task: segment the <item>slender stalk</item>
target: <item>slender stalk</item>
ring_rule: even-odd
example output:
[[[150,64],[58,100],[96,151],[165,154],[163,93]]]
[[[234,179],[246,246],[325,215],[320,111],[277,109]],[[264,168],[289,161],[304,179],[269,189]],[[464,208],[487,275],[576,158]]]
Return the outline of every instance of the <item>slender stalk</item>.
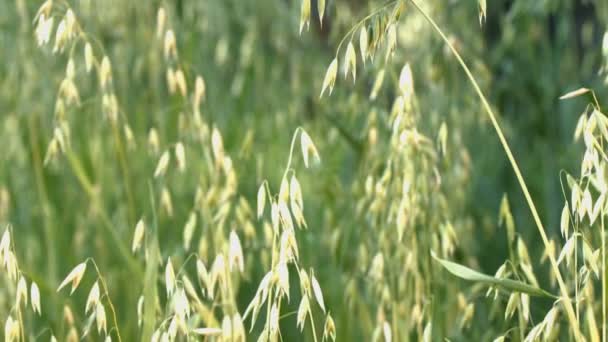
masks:
[[[117,157],[119,162],[124,184],[128,204],[127,208],[128,208],[129,225],[133,225],[135,222],[135,204],[134,200],[133,191],[129,178],[129,171],[127,165],[124,146],[122,141],[117,123],[112,122],[112,126],[111,124],[115,142],[115,146]]]
[[[114,327],[117,336],[118,342],[122,342],[122,341],[118,325],[117,320],[116,312],[112,301],[110,298],[108,289],[105,280],[100,271],[94,259],[88,258],[95,268],[98,278],[100,281],[104,292],[104,296],[110,308],[112,314]]]
[[[491,121],[496,133],[513,169],[526,200],[542,240],[545,248],[549,248],[549,241],[545,230],[522,174],[499,124],[498,123],[496,117],[480,87],[466,64],[458,52],[432,18],[428,15],[426,11],[420,7],[416,0],[409,0],[412,4],[432,26],[452,52],[470,81],[481,101],[486,113]],[[577,341],[582,341],[583,339],[578,322],[576,318],[571,299],[568,294],[568,289],[564,281],[556,261],[555,256],[549,253],[549,259],[554,273],[558,282],[565,310],[570,324],[574,332],[574,336]]]
[[[601,220],[601,237],[602,271],[602,341],[605,342],[606,340],[606,267],[605,242],[604,219],[604,214],[602,208],[602,213],[600,214]]]

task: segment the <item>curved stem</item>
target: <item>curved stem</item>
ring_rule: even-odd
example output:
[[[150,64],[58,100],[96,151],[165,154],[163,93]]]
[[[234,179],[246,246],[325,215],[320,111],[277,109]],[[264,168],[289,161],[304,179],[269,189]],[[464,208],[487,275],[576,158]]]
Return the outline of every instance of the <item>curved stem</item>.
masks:
[[[114,329],[116,332],[117,338],[119,342],[122,341],[118,326],[116,312],[112,301],[110,298],[108,289],[105,280],[100,271],[94,259],[90,258],[88,260],[94,267],[101,284],[104,292],[104,296],[110,308],[112,314]],[[109,334],[112,329],[108,332]]]
[[[486,113],[491,121],[496,133],[513,169],[519,184],[524,195],[542,240],[545,248],[549,248],[550,244],[545,230],[522,174],[499,124],[498,123],[495,115],[481,89],[468,67],[458,52],[432,18],[419,5],[416,0],[409,0],[412,4],[432,26],[452,52],[469,79],[481,101]],[[549,259],[554,273],[558,282],[565,310],[570,324],[574,332],[574,336],[577,341],[581,341],[583,339],[567,288],[557,264],[555,256],[549,253]]]

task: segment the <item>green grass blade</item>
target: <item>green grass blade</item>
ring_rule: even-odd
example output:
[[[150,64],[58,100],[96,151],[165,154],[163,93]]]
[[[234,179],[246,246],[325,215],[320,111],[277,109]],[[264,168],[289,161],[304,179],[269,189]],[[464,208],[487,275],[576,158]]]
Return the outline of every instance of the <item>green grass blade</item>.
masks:
[[[501,288],[510,291],[526,293],[532,296],[542,296],[556,299],[558,297],[540,288],[515,280],[497,278],[474,270],[462,265],[437,257],[435,253],[431,252],[433,258],[439,262],[447,271],[460,278],[471,281],[478,282]]]

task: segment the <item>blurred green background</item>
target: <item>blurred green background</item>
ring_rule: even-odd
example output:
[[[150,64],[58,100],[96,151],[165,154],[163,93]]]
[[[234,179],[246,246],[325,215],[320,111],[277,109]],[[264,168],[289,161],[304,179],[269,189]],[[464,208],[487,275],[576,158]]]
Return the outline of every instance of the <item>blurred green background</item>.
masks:
[[[322,161],[320,167],[305,171],[300,159],[295,162],[306,202],[305,214],[310,229],[299,237],[301,259],[314,268],[338,329],[338,340],[370,340],[381,302],[366,281],[368,265],[359,264],[360,240],[385,223],[364,223],[357,207],[367,174],[382,169],[391,150],[389,117],[401,68],[407,61],[413,70],[418,111],[417,129],[434,141],[441,122],[447,123],[450,157],[436,166],[443,177],[442,200],[460,237],[453,258],[492,275],[507,256],[506,233],[497,223],[500,198],[508,193],[518,232],[527,243],[532,259],[540,258],[543,246],[508,161],[465,75],[430,26],[407,4],[399,21],[397,50],[386,64],[381,53],[365,66],[359,60],[356,84],[340,76],[331,97],[318,98],[325,73],[339,42],[352,26],[385,3],[378,1],[328,0],[322,28],[319,24],[314,0],[310,29],[299,34],[300,3],[281,0],[235,1],[186,1],[79,0],[69,2],[84,30],[94,37],[112,61],[113,81],[122,116],[134,132],[136,147],[126,152],[131,198],[125,187],[111,127],[101,111],[96,77],[87,76],[80,61],[76,78],[82,105],[68,109],[71,147],[99,194],[101,205],[91,201],[66,158],[42,165],[56,122],[54,111],[59,86],[65,70],[66,56],[36,44],[33,21],[40,1],[6,0],[0,3],[0,223],[12,223],[20,265],[42,286],[44,315],[35,321],[32,336],[48,325],[62,332],[61,307],[68,301],[81,308],[87,294],[71,297],[55,293],[55,287],[70,269],[85,258],[93,257],[106,273],[126,341],[137,338],[136,304],[142,285],[125,266],[98,213],[102,205],[119,237],[129,246],[135,221],[141,216],[151,218],[149,185],[161,189],[152,176],[158,158],[145,147],[150,128],[157,128],[162,147],[184,138],[179,116],[185,106],[179,96],[168,96],[162,53],[162,41],[156,37],[156,12],[162,3],[177,37],[180,62],[188,78],[203,74],[207,93],[201,116],[220,130],[238,177],[237,196],[245,198],[255,209],[255,195],[262,180],[267,179],[276,192],[287,159],[291,137],[297,126],[305,127],[317,145]],[[476,1],[424,1],[424,5],[463,55],[498,114],[550,236],[559,236],[559,217],[564,200],[560,185],[560,169],[577,175],[583,149],[572,140],[576,123],[587,102],[583,99],[560,101],[558,96],[582,86],[594,89],[601,103],[608,103],[606,56],[602,56],[602,38],[608,26],[607,1],[523,0],[488,1],[487,21],[480,27]],[[205,187],[210,172],[193,167],[171,184],[174,217],[160,216],[158,229],[164,258],[174,254],[183,261],[182,226],[187,219],[198,184]],[[446,328],[440,333],[453,340],[484,340],[501,333],[504,326],[485,314],[491,310],[491,301],[482,296],[470,298],[478,307],[468,330]],[[237,298],[241,311],[247,306],[265,272],[262,265],[249,261]],[[455,303],[454,291],[467,292],[467,286],[444,273],[435,279],[451,284],[440,301]],[[284,341],[311,339],[298,334],[293,315],[282,321]],[[386,77],[378,98],[368,99],[378,69],[385,67]],[[187,148],[188,165],[203,165],[207,159],[196,148]],[[357,278],[357,304],[350,306],[345,288]],[[10,297],[0,296],[0,317],[10,310]],[[245,254],[263,248],[254,242],[244,244]],[[454,305],[446,311],[444,321],[456,320]],[[369,144],[370,129],[377,127],[377,145]],[[546,283],[548,268],[538,267],[541,283]],[[415,331],[394,339],[416,338]],[[432,217],[439,208],[423,207]],[[213,229],[212,223],[202,223],[203,231]]]

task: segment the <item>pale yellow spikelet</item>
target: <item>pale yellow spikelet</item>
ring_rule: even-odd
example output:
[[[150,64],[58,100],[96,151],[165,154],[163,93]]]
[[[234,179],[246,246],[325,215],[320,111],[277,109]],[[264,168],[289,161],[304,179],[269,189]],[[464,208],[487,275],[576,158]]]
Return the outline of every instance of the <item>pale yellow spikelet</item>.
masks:
[[[310,156],[312,156],[313,160],[316,164],[320,162],[320,158],[317,150],[311,138],[306,131],[302,130],[300,137],[301,141],[301,147],[304,163],[307,169],[309,165]]]
[[[362,61],[365,63],[367,59],[369,46],[369,38],[367,30],[365,26],[364,24],[360,31],[359,38],[359,45]]]
[[[40,292],[39,289],[38,284],[37,286],[36,282],[32,281],[31,283],[30,290],[30,295],[32,307],[32,310],[39,315],[41,314]]]
[[[286,203],[287,203],[289,199],[289,184],[286,178],[283,178],[281,182],[278,199],[280,204],[281,202]]]
[[[239,237],[234,230],[230,232],[229,241],[229,255],[228,253],[229,261],[229,267],[232,272],[235,266],[237,267],[240,272],[244,272],[244,264],[243,253]]]
[[[321,288],[313,272],[311,272],[311,283],[315,299],[323,311],[324,313],[325,311],[325,307],[324,300]]]
[[[317,6],[319,17],[319,19],[321,27],[322,27],[325,10],[326,4],[326,0],[318,0],[317,2]]]
[[[39,20],[39,18],[43,15],[47,17],[49,17],[53,4],[53,0],[46,0],[40,7],[37,12],[36,16],[34,20]]]
[[[303,268],[299,273],[300,283],[300,288],[304,295],[309,296],[311,295],[311,291],[310,280],[307,273]]]
[[[141,327],[143,320],[144,297],[143,295],[139,297],[137,304],[137,312],[138,322],[138,326]]]
[[[28,299],[27,282],[23,276],[21,276],[19,280],[17,285],[16,300],[16,307],[20,307],[21,303],[23,303],[27,307]]]
[[[174,94],[175,93],[177,89],[177,85],[176,81],[175,72],[170,66],[167,70],[166,75],[168,89],[170,94]]]
[[[218,328],[204,327],[206,328],[196,328],[192,330],[192,332],[198,335],[205,336],[218,336],[222,334],[222,329]]]
[[[59,22],[59,23],[56,30],[55,39],[55,43],[53,49],[53,53],[55,53],[63,51],[64,46],[67,39],[66,27],[66,23],[65,19],[64,19]]]
[[[1,239],[0,240],[0,258],[2,258],[2,263],[6,268],[8,261],[8,257],[11,240],[10,231],[8,227],[7,227],[4,232]]]
[[[309,28],[310,21],[311,7],[311,0],[301,0],[300,19],[300,24],[299,31],[301,35],[301,33],[305,25]]]
[[[75,36],[77,32],[77,25],[76,18],[72,9],[68,8],[65,15],[66,31],[66,37],[69,39]]]
[[[167,60],[170,58],[177,59],[176,39],[173,30],[170,29],[166,31],[164,41],[164,55]]]
[[[74,324],[74,317],[73,313],[71,309],[68,305],[64,305],[63,310],[63,318],[65,322],[68,326],[73,326]]]
[[[161,38],[163,33],[166,20],[166,12],[164,8],[160,7],[157,12],[157,21],[156,34],[158,38]]]
[[[198,108],[202,102],[205,98],[206,94],[206,87],[205,82],[202,76],[198,75],[195,80],[195,84],[194,99],[193,98],[194,103],[194,107],[198,109]]]
[[[77,265],[68,275],[63,281],[58,288],[57,291],[58,292],[69,283],[71,283],[71,290],[70,295],[75,291],[83,277],[86,270],[86,261]]]
[[[18,273],[18,265],[17,260],[15,254],[11,251],[10,250],[7,254],[5,266],[10,280],[12,281],[16,281]]]
[[[257,218],[259,219],[263,216],[266,200],[265,182],[261,184],[259,188],[257,194]]]
[[[226,341],[231,341],[232,339],[232,324],[231,319],[229,316],[225,315],[223,318],[222,323],[222,339]]]
[[[308,296],[304,295],[302,299],[298,308],[297,315],[297,327],[301,330],[299,331],[303,331],[308,313],[309,313],[310,307]]]
[[[100,67],[99,72],[100,83],[102,88],[106,88],[108,86],[112,76],[112,69],[111,65],[110,60],[107,55],[102,58],[102,59]]]
[[[100,299],[100,289],[97,280],[92,287],[87,298],[86,304],[85,307],[85,314],[88,314],[90,310],[91,310],[95,309]]]
[[[88,42],[87,42],[84,49],[85,67],[86,71],[89,72],[91,71],[94,64],[94,60],[95,58],[93,52],[92,45]]]
[[[170,155],[169,151],[165,151],[161,156],[158,162],[154,173],[154,177],[157,178],[165,175],[167,169],[170,161]]]
[[[338,69],[338,61],[337,57],[332,60],[326,72],[323,83],[321,92],[319,97],[322,97],[325,91],[328,89],[329,95],[332,93],[337,75]]]
[[[224,159],[224,153],[223,140],[221,135],[219,131],[216,127],[213,127],[212,132],[211,138],[212,146],[212,150],[216,163],[222,163]]]
[[[145,231],[145,224],[143,220],[143,218],[141,218],[136,224],[133,237],[132,244],[132,251],[133,253],[137,252],[140,248],[144,237]]]
[[[19,341],[20,333],[19,323],[18,321],[13,319],[12,316],[8,316],[7,320],[6,320],[4,328],[5,342]]]
[[[53,29],[54,17],[46,18],[45,14],[41,14],[35,32],[38,45],[41,46],[48,44],[50,40],[51,34]]]
[[[214,289],[210,288],[211,282],[210,276],[204,263],[199,259],[198,258],[196,265],[198,278],[201,283],[205,286],[205,288],[207,295],[211,298],[213,298],[213,290]]]
[[[374,82],[372,87],[372,91],[370,93],[370,100],[375,100],[377,97],[382,85],[384,78],[385,73],[385,69],[383,67],[377,74]]]
[[[403,67],[400,73],[399,82],[399,88],[403,97],[406,101],[410,100],[414,93],[414,86],[411,67],[407,62]]]
[[[165,284],[168,297],[171,297],[174,291],[175,287],[175,275],[173,266],[170,258],[169,258],[166,265],[165,270]]]
[[[275,340],[279,330],[279,310],[277,305],[275,301],[272,306],[270,313],[269,330],[269,338],[270,342]]]
[[[513,292],[509,297],[509,298],[506,309],[505,310],[505,319],[512,317],[512,316],[519,305],[520,303],[520,294],[516,292]]]
[[[232,317],[232,337],[234,342],[244,342],[246,339],[246,335],[245,328],[241,316],[237,311]]]
[[[186,168],[186,157],[184,145],[180,142],[178,142],[175,146],[175,155],[177,163],[178,168],[180,172],[184,172]]]
[[[148,146],[149,148],[154,154],[158,153],[159,149],[159,138],[157,130],[155,128],[151,128],[148,134]]]
[[[335,341],[336,337],[336,329],[334,321],[330,314],[328,314],[325,323],[323,332],[323,336],[324,340],[327,340],[331,338],[332,341]]]
[[[385,321],[384,320],[382,327],[382,329],[384,337],[385,342],[391,342],[392,340],[392,333],[391,328],[389,322]]]
[[[128,123],[123,124],[123,129],[126,143],[128,148],[132,150],[136,147],[136,144],[134,135],[132,130]]]
[[[196,226],[197,222],[197,217],[196,212],[192,211],[189,216],[187,221],[184,227],[183,233],[184,247],[187,250],[189,250],[192,238],[195,231]]]
[[[226,265],[224,255],[220,252],[216,257],[211,267],[210,282],[210,292],[213,292],[218,281],[224,283],[226,276]]]
[[[294,228],[293,220],[290,212],[286,202],[284,202],[280,201],[278,205],[280,221],[284,229],[291,230],[295,229]]]
[[[66,342],[79,342],[80,340],[78,333],[78,332],[74,326],[73,325],[70,329],[66,338]]]
[[[185,98],[187,95],[187,85],[184,73],[181,69],[178,69],[175,73],[175,82],[178,89],[181,95]]]
[[[388,26],[386,38],[387,42],[385,60],[388,61],[394,54],[395,48],[396,50],[397,40],[397,35],[396,24],[392,24]]]
[[[106,314],[104,306],[100,303],[98,302],[96,306],[95,312],[95,316],[98,333],[103,331],[105,333],[107,330],[107,323]]]
[[[288,268],[286,262],[279,262],[279,263],[276,268],[276,273],[275,275],[278,282],[279,289],[281,289],[282,293],[287,296],[288,300],[290,296],[290,292],[289,273]]]
[[[66,78],[73,80],[75,76],[75,63],[73,59],[74,58],[69,58],[69,59],[66,66]]]
[[[351,42],[350,40],[345,53],[345,56],[344,73],[346,79],[348,76],[349,70],[351,73],[353,78],[353,82],[355,82],[356,76],[356,54],[352,40]]]

